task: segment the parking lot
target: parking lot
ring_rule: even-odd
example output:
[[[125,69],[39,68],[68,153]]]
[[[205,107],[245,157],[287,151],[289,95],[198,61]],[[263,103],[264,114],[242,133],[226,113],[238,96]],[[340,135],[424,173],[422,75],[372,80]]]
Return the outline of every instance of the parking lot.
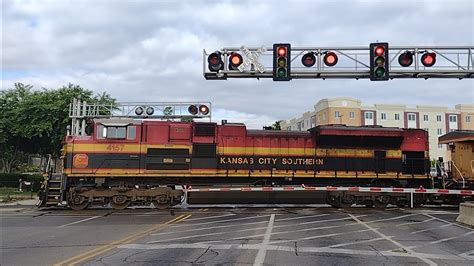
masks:
[[[283,265],[324,264],[337,265],[346,263],[371,265],[392,264],[427,264],[472,265],[474,261],[474,228],[455,223],[458,209],[436,207],[410,210],[397,208],[382,210],[363,208],[354,208],[347,210],[318,206],[287,207],[275,205],[271,207],[210,207],[179,209],[164,211],[142,208],[117,211],[106,209],[95,209],[78,212],[63,210],[36,210],[28,208],[1,208],[1,230],[1,265],[35,265],[66,264],[105,265],[134,264],[144,265],[167,264],[278,264]]]

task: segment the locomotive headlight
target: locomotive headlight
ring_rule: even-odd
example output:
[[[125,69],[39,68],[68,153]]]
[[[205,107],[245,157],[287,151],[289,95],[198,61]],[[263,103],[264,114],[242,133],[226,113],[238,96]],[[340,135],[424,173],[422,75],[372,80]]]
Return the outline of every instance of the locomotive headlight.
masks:
[[[154,111],[154,108],[150,106],[146,108],[146,114],[149,115],[153,115]]]
[[[209,112],[209,108],[205,105],[200,105],[199,110],[199,112],[203,115],[207,115]]]
[[[143,107],[140,106],[135,109],[135,114],[140,116],[141,115],[142,115],[144,111]]]

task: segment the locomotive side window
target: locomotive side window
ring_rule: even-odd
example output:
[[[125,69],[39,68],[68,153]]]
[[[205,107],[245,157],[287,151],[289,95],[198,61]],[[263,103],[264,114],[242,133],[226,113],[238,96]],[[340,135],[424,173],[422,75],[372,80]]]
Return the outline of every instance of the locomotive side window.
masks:
[[[127,139],[131,140],[135,139],[136,133],[136,126],[129,126],[127,129]]]
[[[97,139],[104,139],[106,135],[106,128],[102,125],[97,125],[97,129],[96,136]]]
[[[136,126],[113,126],[97,125],[97,129],[96,138],[99,139],[121,139],[134,140],[136,137]]]

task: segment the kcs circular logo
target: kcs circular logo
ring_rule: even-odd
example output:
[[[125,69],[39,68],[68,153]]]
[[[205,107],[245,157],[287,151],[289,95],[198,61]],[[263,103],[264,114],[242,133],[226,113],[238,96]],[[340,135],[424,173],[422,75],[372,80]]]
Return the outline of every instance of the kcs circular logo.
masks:
[[[88,155],[86,154],[75,154],[73,158],[73,167],[78,168],[86,168],[88,165]]]

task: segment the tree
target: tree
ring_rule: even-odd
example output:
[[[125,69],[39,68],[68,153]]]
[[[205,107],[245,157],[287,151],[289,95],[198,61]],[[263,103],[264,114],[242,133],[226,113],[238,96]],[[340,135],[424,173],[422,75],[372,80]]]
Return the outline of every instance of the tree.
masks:
[[[280,125],[282,121],[281,120],[277,120],[279,121],[275,121],[271,126],[264,126],[263,129],[266,130],[281,130],[281,125]]]
[[[3,172],[11,172],[18,162],[21,155],[26,153],[43,155],[50,154],[55,156],[59,155],[63,139],[66,133],[66,127],[69,123],[69,105],[74,98],[79,98],[90,103],[103,103],[115,106],[117,102],[106,93],[94,96],[92,92],[77,85],[69,84],[60,88],[51,90],[43,89],[38,91],[32,90],[34,86],[16,83],[15,88],[0,92],[0,163]]]
[[[272,124],[272,128],[275,130],[281,130],[281,122],[283,121],[279,120],[277,121],[276,121]]]

